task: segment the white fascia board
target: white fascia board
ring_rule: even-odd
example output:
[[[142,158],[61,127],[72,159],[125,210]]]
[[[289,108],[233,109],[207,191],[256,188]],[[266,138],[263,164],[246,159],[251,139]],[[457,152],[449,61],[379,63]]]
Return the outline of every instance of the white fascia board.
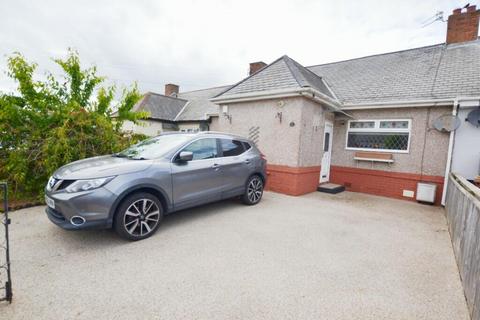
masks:
[[[217,117],[220,115],[217,113],[205,113],[204,115],[204,119],[202,120],[207,121],[208,121],[208,120],[213,117]]]
[[[458,100],[459,104],[459,108],[465,108],[478,107],[480,104],[480,96],[478,97],[469,97],[459,98]]]
[[[301,95],[304,96],[329,107],[331,111],[342,113],[348,117],[353,118],[353,117],[344,111],[339,102],[324,94],[312,88],[305,88],[304,91],[300,92]],[[307,93],[311,95],[312,96],[306,95],[304,94]]]
[[[357,110],[368,109],[391,108],[419,107],[440,106],[452,106],[456,102],[460,104],[460,107],[467,106],[478,105],[480,102],[480,96],[465,97],[457,97],[442,99],[413,100],[405,100],[385,102],[364,103],[360,104],[344,104],[342,107],[343,110]]]
[[[416,107],[439,106],[452,106],[455,99],[453,98],[451,99],[446,99],[424,100],[397,101],[385,102],[372,103],[358,104],[344,104],[342,108],[344,110],[357,110],[368,109],[391,108],[401,108]]]
[[[350,115],[343,111],[340,103],[334,99],[310,87],[305,88],[287,89],[283,89],[271,90],[260,92],[248,93],[232,95],[227,97],[220,97],[209,99],[213,102],[217,104],[224,104],[234,102],[242,102],[258,100],[269,99],[292,97],[298,96],[302,96],[308,98],[325,105],[329,107],[333,111],[343,113],[348,116],[351,117]]]
[[[263,99],[269,99],[285,97],[294,96],[299,96],[298,89],[293,89],[290,88],[286,89],[282,89],[261,91],[257,92],[249,93],[243,93],[226,96],[222,96],[210,99],[210,101],[217,104],[221,104],[233,102],[239,102],[256,100]]]
[[[335,111],[336,111],[340,112],[341,107],[342,107],[340,103],[334,99],[312,88],[306,88],[301,92],[299,93],[307,92],[311,94],[313,99],[317,101],[321,102],[327,105],[333,109]]]

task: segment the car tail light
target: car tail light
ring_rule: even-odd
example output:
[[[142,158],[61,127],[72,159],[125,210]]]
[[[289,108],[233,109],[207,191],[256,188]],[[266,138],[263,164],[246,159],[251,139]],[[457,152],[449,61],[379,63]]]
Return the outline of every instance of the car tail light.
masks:
[[[267,161],[266,156],[262,153],[260,153],[260,155],[261,159]]]

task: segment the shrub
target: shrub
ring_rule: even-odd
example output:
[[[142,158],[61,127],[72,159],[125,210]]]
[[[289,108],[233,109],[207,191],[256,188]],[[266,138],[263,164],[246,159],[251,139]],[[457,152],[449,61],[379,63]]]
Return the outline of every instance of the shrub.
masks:
[[[36,63],[29,63],[22,55],[17,53],[8,58],[8,76],[18,84],[17,93],[0,93],[0,179],[8,182],[13,200],[30,199],[40,199],[49,176],[59,167],[69,162],[87,157],[116,152],[145,137],[138,135],[126,135],[121,131],[122,123],[126,120],[136,122],[148,114],[131,111],[133,107],[140,98],[136,85],[123,90],[118,103],[114,104],[115,87],[100,87],[105,78],[97,76],[95,67],[82,70],[78,54],[70,49],[67,58],[54,60],[62,69],[65,75],[61,81],[48,72],[44,81],[34,80],[34,75],[37,67]]]

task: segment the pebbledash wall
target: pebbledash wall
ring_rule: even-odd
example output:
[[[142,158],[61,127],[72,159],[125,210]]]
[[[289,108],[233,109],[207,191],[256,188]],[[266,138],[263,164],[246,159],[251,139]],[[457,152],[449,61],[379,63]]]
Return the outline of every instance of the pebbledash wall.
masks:
[[[444,177],[447,159],[449,137],[449,133],[441,133],[433,128],[433,121],[443,114],[451,114],[451,107],[432,107],[428,108],[414,108],[382,109],[347,111],[357,120],[386,119],[412,119],[409,153],[393,153],[394,162],[390,164],[376,162],[354,161],[355,151],[346,149],[347,120],[343,118],[335,120],[333,138],[332,161],[330,181],[346,186],[347,190],[415,201],[417,182],[429,182],[437,185],[436,204],[440,204],[443,189]],[[404,190],[413,191],[413,197],[404,197]]]
[[[302,97],[296,97],[227,104],[227,115],[222,114],[223,106],[220,106],[220,116],[214,126],[216,130],[242,135],[255,141],[268,160],[268,178],[267,189],[290,195],[299,195],[315,191],[319,183],[320,167],[323,155],[323,133],[326,119],[334,124],[330,181],[346,186],[347,190],[415,201],[417,182],[428,182],[437,184],[436,204],[440,204],[443,187],[449,139],[449,134],[439,132],[433,128],[433,121],[443,114],[451,114],[451,107],[433,107],[357,110],[348,112],[355,120],[388,119],[411,119],[410,147],[408,153],[393,153],[393,163],[367,162],[354,160],[355,150],[346,150],[346,138],[348,117],[335,115],[316,102]],[[404,196],[404,190],[413,191],[413,197]]]
[[[286,98],[227,104],[227,115],[222,114],[223,106],[220,106],[220,113],[218,127],[221,131],[228,132],[248,137],[254,141],[268,160],[267,172],[268,176],[267,189],[277,192],[292,195],[299,195],[315,191],[318,185],[320,172],[320,165],[323,154],[323,135],[325,118],[333,119],[333,114],[327,111],[320,104],[303,97],[292,97]]]

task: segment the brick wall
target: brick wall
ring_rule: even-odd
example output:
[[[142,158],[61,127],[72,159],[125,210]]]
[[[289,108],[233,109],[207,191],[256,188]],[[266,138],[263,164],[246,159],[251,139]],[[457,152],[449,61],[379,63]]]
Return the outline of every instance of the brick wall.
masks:
[[[296,196],[316,191],[319,182],[320,170],[320,166],[304,167],[294,167],[279,165],[267,165],[267,176],[268,174],[266,189],[276,192]]]
[[[444,176],[431,176],[416,174],[384,171],[350,167],[332,166],[330,174],[330,181],[345,186],[347,190],[406,200],[416,201],[416,190],[418,182],[424,182],[435,183],[437,186],[435,204],[440,205],[443,190]],[[403,196],[403,190],[410,190],[415,192],[413,198]]]
[[[464,12],[462,12],[462,9],[455,9],[448,19],[447,34],[446,40],[447,44],[454,43],[476,40],[478,36],[480,14],[480,10],[476,10],[476,6],[473,5],[466,8]]]
[[[165,96],[176,96],[179,92],[179,86],[174,84],[166,84],[165,87]]]

